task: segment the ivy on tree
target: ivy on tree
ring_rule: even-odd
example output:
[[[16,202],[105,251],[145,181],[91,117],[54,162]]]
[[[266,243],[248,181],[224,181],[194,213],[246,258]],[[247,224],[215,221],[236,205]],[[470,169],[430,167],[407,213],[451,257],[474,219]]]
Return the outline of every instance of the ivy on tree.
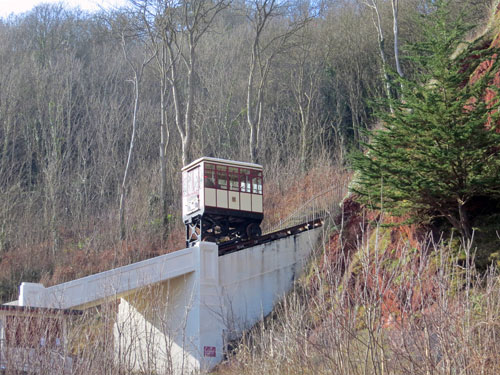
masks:
[[[500,135],[498,131],[498,88],[491,85],[493,74],[499,71],[499,61],[493,48],[479,50],[463,40],[468,28],[461,19],[450,21],[447,2],[437,1],[433,12],[424,18],[424,40],[408,47],[410,59],[414,64],[418,73],[413,79],[401,78],[393,83],[399,99],[387,99],[378,101],[376,111],[383,128],[371,132],[365,153],[358,153],[353,156],[353,166],[358,173],[352,188],[362,202],[397,215],[408,214],[417,219],[443,217],[467,239],[471,235],[470,212],[470,201],[476,197],[500,198]],[[482,61],[489,61],[492,68],[478,75],[476,70]],[[495,90],[495,98],[488,101],[483,99],[487,90]]]

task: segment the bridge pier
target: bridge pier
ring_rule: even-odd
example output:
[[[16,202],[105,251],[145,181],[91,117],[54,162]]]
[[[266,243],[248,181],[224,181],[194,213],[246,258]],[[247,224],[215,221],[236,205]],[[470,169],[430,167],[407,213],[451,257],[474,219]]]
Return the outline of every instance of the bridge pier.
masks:
[[[202,242],[192,248],[196,266],[194,271],[147,287],[120,299],[116,323],[114,328],[115,344],[118,362],[137,364],[127,370],[152,370],[162,373],[182,374],[206,370],[211,368],[221,361],[223,345],[222,339],[223,321],[221,317],[220,293],[218,285],[218,246],[212,243]]]

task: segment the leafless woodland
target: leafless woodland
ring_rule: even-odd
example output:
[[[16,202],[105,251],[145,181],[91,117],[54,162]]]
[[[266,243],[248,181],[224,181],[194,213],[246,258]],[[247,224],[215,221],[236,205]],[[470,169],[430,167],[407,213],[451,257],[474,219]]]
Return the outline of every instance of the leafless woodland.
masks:
[[[267,180],[288,184],[321,162],[344,166],[346,153],[357,147],[372,124],[368,99],[387,94],[383,78],[396,68],[398,73],[412,75],[411,65],[398,58],[405,41],[419,39],[414,24],[416,14],[427,11],[423,0],[384,1],[333,0],[316,2],[263,0],[247,1],[187,1],[131,0],[125,8],[91,14],[59,5],[41,5],[24,14],[0,20],[0,300],[14,299],[19,281],[58,282],[167,251],[183,243],[179,217],[180,169],[183,164],[203,155],[264,163]],[[466,3],[471,12],[470,18],[479,23],[488,10],[489,1],[457,1],[457,9]]]

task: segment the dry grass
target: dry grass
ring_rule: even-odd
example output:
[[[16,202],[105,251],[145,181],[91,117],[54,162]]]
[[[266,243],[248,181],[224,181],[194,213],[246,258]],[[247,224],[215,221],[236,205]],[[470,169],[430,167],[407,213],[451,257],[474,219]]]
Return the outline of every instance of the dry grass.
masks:
[[[388,228],[376,224],[383,220],[380,216],[368,216],[353,205],[345,205],[349,210],[339,223],[342,227],[338,235],[329,237],[318,251],[305,274],[296,284],[292,292],[277,306],[272,314],[244,335],[227,361],[214,371],[218,375],[235,374],[337,374],[341,375],[466,374],[497,375],[500,371],[500,278],[495,268],[484,274],[479,274],[474,268],[473,243],[465,244],[461,250],[466,258],[456,258],[443,241],[435,241],[429,236],[416,236],[414,227]],[[117,304],[108,304],[92,310],[70,322],[64,354],[72,359],[72,374],[171,374],[159,366],[161,356],[168,356],[171,350],[167,343],[156,342],[143,327],[123,326],[116,320]],[[169,323],[164,306],[157,297],[158,290],[145,291],[143,308],[151,318],[167,327]],[[131,341],[124,341],[116,353],[116,335],[121,329],[142,329],[143,352],[132,354],[140,335],[131,335]],[[46,352],[39,352],[40,361],[47,360]],[[52,364],[40,362],[49,369]]]
[[[394,241],[394,232],[382,228],[359,225],[357,250],[349,253],[340,242],[337,257],[329,257],[325,248],[312,264],[308,274],[266,320],[257,326],[242,339],[230,360],[219,368],[217,374],[381,374],[500,374],[500,280],[496,268],[483,275],[476,273],[472,256],[473,244],[469,244],[461,249],[467,255],[465,261],[459,261],[443,243],[433,241],[428,237],[419,242],[418,248],[413,247],[415,241]],[[390,248],[393,243],[398,243],[397,248]]]

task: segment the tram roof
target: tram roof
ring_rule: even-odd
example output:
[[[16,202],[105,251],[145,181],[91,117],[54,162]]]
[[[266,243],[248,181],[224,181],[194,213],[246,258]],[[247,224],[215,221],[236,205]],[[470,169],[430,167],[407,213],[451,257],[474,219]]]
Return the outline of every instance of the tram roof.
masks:
[[[209,162],[217,164],[221,164],[225,165],[234,166],[244,167],[256,169],[263,169],[263,166],[258,164],[251,163],[231,160],[217,158],[209,157],[202,157],[198,159],[197,159],[181,169],[183,170],[181,171],[185,171],[202,162]]]

